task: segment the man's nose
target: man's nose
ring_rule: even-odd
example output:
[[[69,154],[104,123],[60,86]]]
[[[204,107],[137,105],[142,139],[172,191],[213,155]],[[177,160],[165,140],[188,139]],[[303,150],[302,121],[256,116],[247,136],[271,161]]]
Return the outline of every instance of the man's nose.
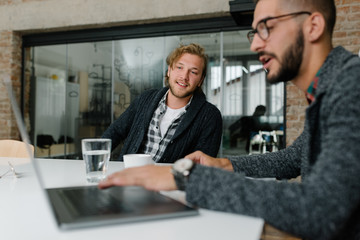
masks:
[[[184,69],[181,73],[181,77],[185,80],[188,80],[189,79],[189,75],[191,70]]]
[[[253,38],[250,48],[250,50],[254,52],[258,52],[264,48],[265,42],[265,41],[261,39],[258,33],[256,33]]]

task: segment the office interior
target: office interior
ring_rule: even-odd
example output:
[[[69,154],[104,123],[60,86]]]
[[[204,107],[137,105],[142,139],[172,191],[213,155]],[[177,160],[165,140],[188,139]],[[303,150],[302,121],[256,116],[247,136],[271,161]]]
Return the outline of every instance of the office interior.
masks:
[[[235,30],[228,31],[217,31],[206,33],[175,34],[170,36],[147,37],[102,41],[89,41],[80,43],[56,44],[26,47],[26,64],[30,83],[28,87],[30,101],[31,137],[35,147],[35,157],[81,159],[81,139],[100,137],[107,127],[124,112],[134,99],[146,90],[153,88],[162,88],[167,67],[165,60],[170,51],[181,44],[198,43],[205,48],[209,58],[207,77],[202,87],[208,101],[218,107],[223,116],[223,139],[219,155],[238,154],[248,154],[246,147],[247,137],[242,136],[234,137],[234,132],[246,127],[239,124],[239,119],[245,116],[251,117],[257,106],[262,105],[266,107],[266,112],[258,119],[271,128],[263,129],[269,133],[276,131],[277,138],[272,138],[271,144],[276,145],[276,149],[282,148],[282,138],[284,130],[284,84],[270,85],[265,82],[266,75],[260,63],[256,60],[257,56],[249,50],[250,46],[246,36],[247,30]],[[267,150],[274,151],[275,147]]]
[[[41,5],[52,6],[49,1],[27,0],[29,1],[2,1],[0,9],[13,14],[12,8],[5,5],[15,4],[20,9],[22,5],[38,5],[36,11],[30,11],[39,22],[35,24],[31,19],[26,19],[27,14],[12,15],[8,21],[3,21],[1,31],[10,32],[22,42],[18,45],[7,47],[14,51],[10,58],[12,63],[10,67],[2,65],[0,76],[5,71],[10,73],[21,104],[21,109],[35,149],[35,158],[81,159],[79,141],[86,137],[99,137],[107,126],[126,109],[133,99],[147,89],[162,87],[166,66],[164,60],[169,51],[180,43],[198,42],[205,47],[211,59],[206,81],[203,87],[209,101],[216,105],[224,116],[223,139],[219,156],[230,154],[249,154],[244,138],[234,138],[233,130],[243,117],[252,117],[256,106],[266,105],[266,113],[260,117],[262,122],[274,129],[277,137],[275,148],[270,137],[270,145],[263,149],[259,148],[259,143],[255,141],[254,152],[273,151],[283,147],[298,135],[302,128],[302,122],[291,125],[286,123],[294,115],[300,115],[300,120],[307,103],[301,103],[289,84],[272,86],[267,85],[255,56],[250,50],[245,33],[250,29],[253,7],[252,0],[227,0],[220,2],[227,8],[212,12],[211,6],[221,1],[211,1],[201,7],[204,11],[190,8],[185,10],[190,15],[180,16],[181,6],[172,18],[163,13],[173,11],[155,11],[143,18],[141,14],[137,15],[138,20],[120,18],[107,22],[96,22],[104,12],[97,12],[89,19],[75,23],[65,19],[73,9],[66,9],[70,1],[56,1],[57,7],[45,12]],[[341,45],[360,56],[358,32],[358,24],[355,17],[351,21],[351,8],[358,9],[356,1],[336,1],[338,16],[334,37],[334,46]],[[47,16],[44,12],[55,15],[47,18],[51,24],[44,24],[34,15]],[[11,128],[16,125],[10,114],[1,121]],[[111,14],[129,16],[117,4],[116,10]],[[0,136],[4,138],[20,138],[9,131]],[[21,65],[12,60],[22,55]],[[83,4],[95,5],[93,1],[77,1]],[[8,55],[0,54],[0,60],[8,59]],[[162,1],[150,1],[153,6]],[[136,6],[137,11],[141,12],[142,6]],[[192,1],[182,1],[177,3],[186,4]],[[167,1],[163,1],[163,6],[168,7]],[[148,7],[148,12],[152,12],[154,8]],[[78,10],[80,16],[85,8]],[[269,139],[266,132],[263,140]],[[265,233],[274,233],[266,229]]]
[[[198,43],[204,47],[209,57],[207,77],[202,87],[208,101],[215,105],[221,111],[223,118],[223,137],[218,156],[254,154],[278,150],[285,147],[286,127],[286,89],[284,84],[270,85],[265,81],[266,75],[257,59],[257,55],[250,51],[250,45],[246,35],[251,26],[254,4],[250,1],[230,1],[230,15],[226,16],[115,27],[31,34],[25,34],[22,38],[23,56],[21,96],[22,108],[32,144],[35,146],[35,158],[82,159],[81,150],[81,139],[100,137],[107,127],[124,112],[134,99],[146,90],[153,88],[162,88],[167,67],[165,60],[170,51],[181,44]],[[261,116],[256,116],[256,120],[262,126],[255,129],[248,129],[245,119],[253,119],[257,106],[265,106],[266,110]],[[116,159],[121,146],[113,154],[111,159]]]
[[[102,3],[102,8],[90,15],[73,7],[84,2],[80,1],[77,5],[70,1],[60,3],[32,0],[24,2],[7,1],[1,4],[1,10],[8,12],[2,15],[0,27],[2,55],[0,57],[2,65],[0,76],[11,76],[26,124],[33,143],[37,143],[37,135],[41,135],[40,139],[52,145],[42,143],[43,148],[36,149],[40,156],[53,158],[58,156],[71,157],[74,150],[76,144],[66,144],[80,138],[77,135],[79,123],[74,123],[74,116],[80,116],[79,121],[84,121],[84,110],[79,107],[79,111],[67,107],[60,123],[61,132],[55,134],[35,128],[37,116],[35,107],[36,99],[36,78],[55,78],[65,74],[61,81],[66,81],[68,86],[82,78],[78,76],[93,73],[89,80],[102,74],[95,71],[109,72],[104,74],[111,74],[111,81],[117,81],[115,66],[120,64],[116,45],[127,40],[149,39],[177,37],[180,43],[184,37],[205,34],[214,41],[224,41],[217,46],[219,56],[223,61],[215,63],[209,76],[219,72],[221,80],[225,80],[225,65],[230,60],[220,54],[227,54],[227,47],[234,47],[236,42],[229,43],[226,39],[229,32],[240,32],[250,30],[254,5],[253,0],[223,0],[206,4],[202,1],[193,6],[190,1],[185,1],[175,8],[170,7],[168,2],[160,0],[155,1],[145,9],[137,5],[138,1],[126,1],[126,6],[119,2]],[[283,124],[276,126],[283,137],[275,139],[281,143],[280,147],[291,144],[302,131],[305,110],[307,103],[304,97],[290,83],[283,86],[283,115],[272,116],[274,103],[262,118],[266,122]],[[222,112],[231,105],[224,105],[225,101],[232,101],[236,98],[242,98],[240,113],[224,113],[224,139],[219,155],[241,152],[232,147],[244,144],[242,138],[238,141],[231,132],[236,122],[228,119],[239,119],[243,116],[251,116],[253,106],[246,97],[246,77],[250,74],[239,73],[231,83],[238,81],[244,85],[241,97],[238,93],[227,95],[221,93],[221,86],[213,91],[210,101],[217,105]],[[344,2],[337,2],[337,21],[333,38],[333,46],[341,45],[358,55],[359,45],[356,11],[358,5],[354,0]],[[82,45],[92,45],[93,50],[107,42],[112,48],[110,64],[97,60],[89,65],[94,69],[77,67],[82,61],[80,56],[72,56],[75,47]],[[9,108],[5,97],[1,112],[2,123],[9,127],[1,129],[0,138],[19,138],[14,119],[8,114]],[[94,11],[99,5],[94,1],[85,1],[90,10]],[[115,104],[110,104],[114,113],[116,96],[111,86],[111,97]],[[54,4],[61,8],[68,8],[68,11],[46,11],[54,8]],[[224,93],[230,84],[226,80],[222,88]],[[211,89],[209,82],[214,80],[208,79],[203,88]],[[267,89],[265,105],[271,102]],[[114,114],[109,114],[110,123],[114,119]],[[5,17],[17,13],[17,18]],[[64,107],[67,103],[62,99],[60,105]],[[244,56],[252,57],[251,53],[242,55],[242,62]],[[117,14],[125,9],[128,14]],[[132,50],[137,55],[141,48]],[[167,11],[154,11],[165,7]],[[91,53],[86,53],[82,58],[86,58]],[[143,59],[151,57],[149,52]],[[133,16],[134,11],[142,14]],[[109,13],[104,17],[101,11]],[[214,35],[223,35],[216,39]],[[53,60],[59,57],[63,60]],[[136,95],[131,93],[131,99]],[[48,73],[55,70],[55,74]],[[48,57],[39,57],[48,54]],[[233,58],[231,62],[238,61]],[[282,101],[276,98],[276,102]]]

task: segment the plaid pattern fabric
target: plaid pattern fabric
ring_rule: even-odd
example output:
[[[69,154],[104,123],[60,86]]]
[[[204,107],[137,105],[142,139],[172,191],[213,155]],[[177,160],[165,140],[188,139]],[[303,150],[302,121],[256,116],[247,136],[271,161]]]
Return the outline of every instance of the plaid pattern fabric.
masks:
[[[165,151],[168,144],[174,135],[177,127],[181,121],[185,114],[187,109],[191,103],[191,99],[186,106],[184,111],[175,119],[173,121],[170,125],[167,131],[164,135],[164,137],[161,136],[160,127],[160,122],[164,115],[167,109],[166,103],[166,99],[168,92],[167,92],[160,101],[158,106],[154,113],[151,121],[150,122],[146,138],[143,143],[142,152],[148,154],[152,155],[153,161],[158,162]]]
[[[318,83],[320,72],[320,70],[319,70],[316,75],[312,82],[311,83],[308,89],[307,90],[306,97],[309,104],[311,104],[314,100],[315,102],[315,96]]]

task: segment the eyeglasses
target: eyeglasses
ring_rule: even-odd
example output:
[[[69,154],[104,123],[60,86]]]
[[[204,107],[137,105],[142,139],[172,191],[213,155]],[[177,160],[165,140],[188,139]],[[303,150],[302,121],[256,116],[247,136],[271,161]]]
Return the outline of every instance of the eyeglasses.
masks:
[[[3,177],[10,172],[12,172],[12,174],[16,177],[18,177],[18,175],[15,170],[15,169],[11,163],[9,162],[8,161],[9,168],[10,169],[1,175],[0,176],[1,179]]]
[[[278,16],[274,17],[270,17],[263,19],[257,23],[256,29],[255,29],[248,32],[247,36],[250,43],[250,45],[253,41],[255,34],[258,33],[259,37],[264,41],[269,38],[270,32],[270,28],[266,25],[267,21],[271,20],[285,17],[290,16],[295,16],[303,14],[307,14],[311,15],[313,13],[305,11],[299,11],[301,12],[296,12]]]

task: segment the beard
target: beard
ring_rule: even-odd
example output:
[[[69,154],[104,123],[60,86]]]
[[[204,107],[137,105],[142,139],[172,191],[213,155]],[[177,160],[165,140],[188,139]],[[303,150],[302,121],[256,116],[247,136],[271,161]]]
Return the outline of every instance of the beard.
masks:
[[[267,81],[271,84],[273,84],[281,82],[286,82],[290,81],[295,78],[298,74],[303,60],[304,40],[304,36],[302,31],[303,30],[299,29],[298,35],[294,44],[290,45],[287,50],[286,50],[282,61],[279,61],[281,66],[278,72],[278,73],[271,77],[267,76]]]

